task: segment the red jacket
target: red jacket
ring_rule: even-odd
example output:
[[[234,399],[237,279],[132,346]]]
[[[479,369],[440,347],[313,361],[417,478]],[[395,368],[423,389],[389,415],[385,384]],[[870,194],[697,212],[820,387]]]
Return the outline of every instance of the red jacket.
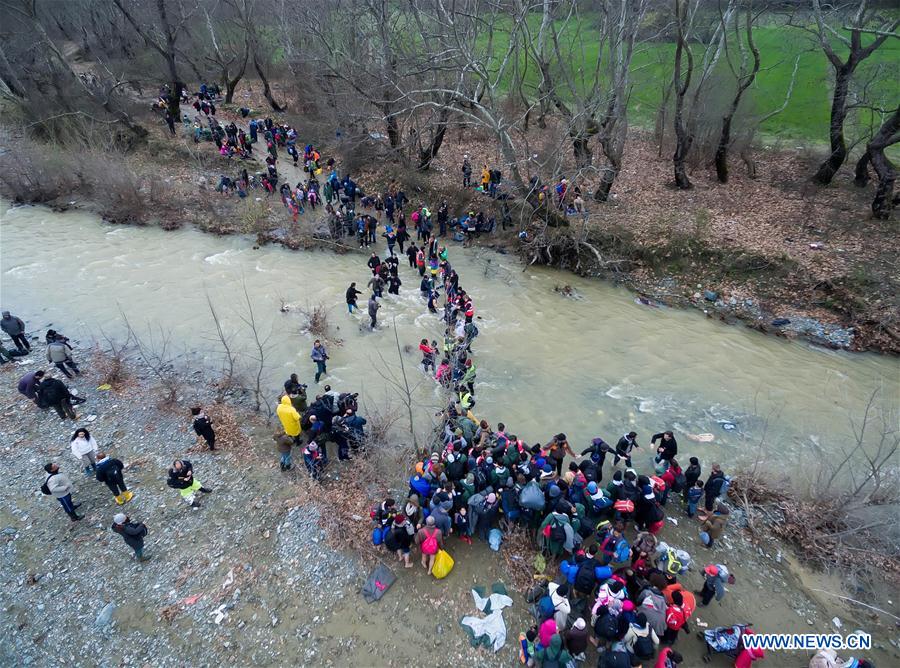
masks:
[[[675,468],[670,466],[662,475],[661,478],[665,483],[668,489],[671,489],[674,483],[676,475],[684,471],[679,467]]]
[[[692,615],[694,610],[692,605],[691,607],[686,600],[682,606],[678,606],[673,604],[668,606],[666,610],[666,624],[669,629],[676,630],[680,630]]]

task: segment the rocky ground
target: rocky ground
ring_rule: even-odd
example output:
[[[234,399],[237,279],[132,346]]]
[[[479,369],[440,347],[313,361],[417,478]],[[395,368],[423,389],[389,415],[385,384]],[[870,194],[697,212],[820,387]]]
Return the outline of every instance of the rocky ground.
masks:
[[[509,640],[498,654],[470,648],[457,620],[475,612],[469,588],[510,579],[502,560],[481,543],[466,547],[452,538],[448,546],[458,565],[446,580],[436,581],[417,568],[407,571],[380,553],[400,579],[379,603],[367,605],[358,592],[374,561],[367,532],[360,530],[347,549],[334,549],[334,524],[365,519],[341,517],[337,493],[353,488],[348,468],[335,468],[323,486],[312,488],[301,472],[280,473],[266,427],[235,400],[211,409],[220,430],[220,452],[210,453],[196,443],[185,408],[196,402],[212,402],[212,388],[198,375],[183,380],[184,394],[175,406],[159,406],[149,370],[132,360],[130,379],[120,391],[95,390],[103,379],[89,368],[71,384],[88,401],[80,407],[78,424],[88,426],[102,448],[126,463],[125,479],[136,496],[123,510],[150,527],[146,550],[154,559],[138,564],[120,537],[110,531],[111,517],[119,510],[105,486],[81,474],[67,446],[75,424],[60,421],[53,411],[41,411],[15,392],[16,379],[34,366],[5,366],[0,373],[0,460],[8,480],[0,496],[0,663],[8,665],[138,666],[247,665],[402,666],[436,660],[438,665],[512,665],[516,660],[515,637],[531,623],[523,597],[514,593],[514,606],[505,613]],[[840,582],[804,572],[776,544],[755,545],[736,526],[711,555],[699,547],[692,522],[673,507],[664,538],[688,549],[700,563],[715,560],[730,565],[738,579],[723,602],[697,612],[698,627],[752,621],[760,631],[833,629],[837,617],[844,633],[859,627],[874,634],[877,648],[873,655],[887,665],[899,657],[894,629],[809,590],[810,586],[839,592]],[[40,494],[44,462],[56,461],[73,477],[84,520],[72,523],[53,499]],[[192,460],[198,479],[214,490],[199,509],[190,509],[164,481],[166,469],[176,456]],[[692,665],[698,665],[703,643],[687,636],[678,645]],[[700,586],[696,570],[684,577],[692,586]],[[792,657],[785,665],[804,665],[802,657]]]

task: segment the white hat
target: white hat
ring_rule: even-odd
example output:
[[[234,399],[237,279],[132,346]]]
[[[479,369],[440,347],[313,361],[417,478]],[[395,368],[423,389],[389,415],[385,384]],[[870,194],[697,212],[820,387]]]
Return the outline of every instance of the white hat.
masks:
[[[118,514],[114,515],[113,520],[115,524],[120,524],[120,525],[125,523],[127,519],[127,516],[123,513],[116,513]]]

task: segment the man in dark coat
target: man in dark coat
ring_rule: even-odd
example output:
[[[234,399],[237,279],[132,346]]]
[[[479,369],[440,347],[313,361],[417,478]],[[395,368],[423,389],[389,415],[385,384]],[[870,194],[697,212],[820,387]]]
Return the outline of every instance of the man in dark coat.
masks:
[[[144,538],[148,532],[146,525],[139,522],[132,522],[128,516],[123,513],[117,513],[113,519],[112,530],[121,535],[126,544],[133,549],[136,559],[142,562],[147,561],[152,557],[143,554],[144,542]]]
[[[72,396],[67,386],[61,381],[52,377],[47,377],[37,386],[38,405],[42,407],[53,407],[57,412],[59,416],[62,420],[69,418],[76,420],[77,416],[72,405]]]

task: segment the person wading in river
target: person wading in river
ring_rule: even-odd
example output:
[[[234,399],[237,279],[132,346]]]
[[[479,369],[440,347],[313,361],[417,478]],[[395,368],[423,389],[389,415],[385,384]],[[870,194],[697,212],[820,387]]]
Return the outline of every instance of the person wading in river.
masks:
[[[373,331],[377,326],[377,312],[381,306],[377,303],[375,294],[372,294],[369,298],[367,306],[368,314],[370,318],[370,327]]]
[[[351,282],[350,286],[346,289],[345,297],[348,308],[348,312],[352,315],[354,308],[358,309],[357,302],[357,296],[362,294],[362,292],[356,289],[356,282]]]

